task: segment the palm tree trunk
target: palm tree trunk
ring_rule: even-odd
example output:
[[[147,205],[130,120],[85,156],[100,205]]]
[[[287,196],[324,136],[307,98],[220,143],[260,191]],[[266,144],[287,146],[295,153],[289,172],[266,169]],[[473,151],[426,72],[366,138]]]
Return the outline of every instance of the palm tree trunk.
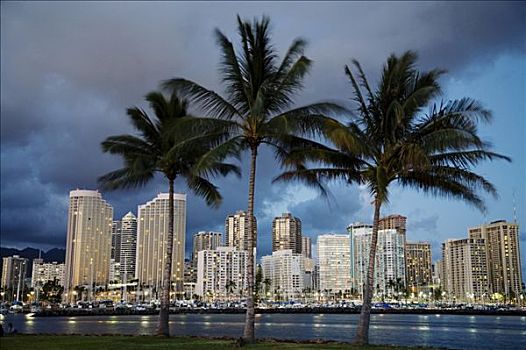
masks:
[[[370,321],[371,303],[373,291],[374,279],[374,273],[375,259],[377,247],[378,233],[381,202],[377,195],[375,198],[374,216],[370,249],[367,274],[366,277],[365,287],[363,291],[363,303],[358,324],[357,332],[355,337],[353,343],[357,345],[364,345],[369,343],[369,331]]]
[[[251,157],[250,170],[249,185],[248,208],[248,214],[249,232],[247,246],[248,244],[247,269],[247,307],[244,331],[244,340],[248,343],[255,343],[255,320],[254,297],[254,248],[256,245],[256,239],[253,227],[254,224],[253,219],[254,208],[255,186],[256,163],[257,153],[257,146],[251,146]]]
[[[170,296],[171,285],[172,265],[173,243],[174,219],[174,179],[169,177],[169,215],[168,232],[166,246],[166,251],[163,275],[163,281],[158,326],[156,334],[160,336],[164,336],[169,337],[169,318]]]

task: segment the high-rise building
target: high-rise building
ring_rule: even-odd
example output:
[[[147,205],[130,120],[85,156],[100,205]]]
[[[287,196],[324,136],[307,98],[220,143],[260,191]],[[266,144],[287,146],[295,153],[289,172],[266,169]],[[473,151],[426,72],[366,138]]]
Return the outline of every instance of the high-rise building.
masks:
[[[131,280],[135,278],[136,264],[137,230],[137,218],[132,212],[128,212],[121,220],[120,258],[120,273],[121,277],[120,279],[123,283],[127,283]]]
[[[443,289],[447,294],[447,299],[465,300],[469,301],[478,300],[483,300],[490,297],[490,290],[487,266],[486,251],[485,243],[484,239],[471,239],[448,240],[442,244],[443,277],[442,285]]]
[[[289,213],[284,213],[279,217],[275,217],[272,223],[272,250],[273,252],[281,250],[291,250],[295,254],[301,254],[302,250],[302,238],[301,219],[294,217]]]
[[[164,278],[163,274],[167,249],[167,241],[169,218],[169,193],[160,193],[152,200],[138,207],[138,214],[136,276],[139,284],[148,286],[153,289],[153,293],[160,293]],[[175,292],[183,292],[184,257],[186,222],[186,195],[176,193],[174,196],[174,221],[173,240],[172,263],[172,285],[175,285]]]
[[[403,284],[405,287],[405,275],[404,242],[405,238],[403,234],[395,229],[383,229],[378,231],[377,249],[375,258],[374,279],[374,294],[384,296],[393,295],[398,292],[403,292]],[[350,243],[353,260],[350,264],[352,267],[351,274],[352,288],[363,296],[363,288],[365,284],[368,266],[372,233],[372,225],[356,223],[347,227],[350,235]]]
[[[444,270],[443,261],[441,260],[437,260],[433,266],[433,282],[432,282],[435,287],[442,286],[443,286],[444,274]]]
[[[278,295],[280,300],[287,300],[300,298],[305,287],[305,257],[301,254],[296,254],[290,249],[274,251],[271,255],[261,257],[263,276],[263,280],[270,279],[270,290],[274,295],[275,299]]]
[[[184,283],[184,290],[185,298],[192,298],[195,293],[195,290],[197,278],[197,254],[196,257],[196,261],[195,266],[193,260],[189,259],[185,259],[184,264],[184,275],[183,279]]]
[[[311,238],[306,236],[302,236],[302,246],[301,251],[304,256],[308,258],[312,258],[312,243]]]
[[[304,287],[312,292],[316,291],[317,289],[317,285],[315,272],[316,268],[316,262],[314,259],[306,257],[306,256],[302,254],[304,259],[304,268],[305,272],[304,277]]]
[[[340,292],[345,293],[351,290],[351,268],[350,261],[351,256],[349,235],[333,234],[327,234],[325,235],[319,235],[317,239],[317,249],[319,265],[319,289],[322,291],[327,290],[336,293]]]
[[[195,293],[200,296],[209,300],[223,300],[231,298],[239,298],[247,288],[246,262],[247,258],[247,251],[243,250],[238,250],[234,247],[218,247],[214,250],[202,250],[197,253],[198,261],[197,266],[197,283],[195,287]]]
[[[71,299],[73,294],[66,294],[76,286],[89,285],[92,294],[93,285],[106,285],[109,281],[109,272],[111,248],[113,209],[102,197],[98,191],[86,190],[72,190],[70,194],[68,219],[65,271],[65,296]]]
[[[122,229],[122,224],[120,220],[114,220],[112,223],[111,244],[111,248],[110,259],[114,259],[116,262],[120,262],[121,241]]]
[[[406,224],[407,218],[401,215],[397,214],[393,214],[382,218],[380,218],[379,225],[379,230],[395,229],[398,232],[404,235],[405,237],[406,231]]]
[[[21,301],[24,295],[25,281],[28,269],[28,259],[16,255],[9,257],[3,257],[1,286],[6,292],[4,299],[7,300],[12,301],[16,300]]]
[[[40,288],[49,281],[53,281],[56,280],[58,285],[64,286],[65,264],[60,264],[57,262],[48,263],[44,263],[43,259],[33,259],[31,287],[35,288],[36,287]]]
[[[432,268],[431,245],[427,242],[418,242],[414,243],[410,242],[406,242],[405,247],[406,282],[406,286],[414,293],[417,293],[430,286],[433,281]]]
[[[523,278],[521,269],[521,265],[519,241],[519,228],[518,224],[499,220],[488,224],[468,229],[470,239],[484,239],[485,243],[488,267],[489,282],[492,293],[497,293],[501,294],[507,298],[516,298],[521,294]]]
[[[114,260],[116,259],[110,259],[109,274],[109,278],[110,284],[116,283],[120,283],[122,282],[121,277],[121,267],[120,262],[116,261]]]
[[[120,256],[121,244],[121,240],[122,226],[120,220],[114,220],[112,223],[111,248],[110,259],[110,264],[109,277],[110,283],[117,282],[121,282]]]
[[[192,259],[197,260],[197,253],[202,250],[214,250],[222,245],[222,233],[218,232],[206,231],[201,231],[193,235],[193,246]]]
[[[225,244],[226,246],[235,247],[239,250],[248,250],[249,224],[249,220],[248,214],[244,211],[237,211],[236,214],[230,215],[226,218],[225,223],[225,231],[226,239]],[[257,228],[257,221],[254,215],[253,220],[253,237],[258,237],[256,236]],[[254,247],[256,247],[256,243],[254,240]]]
[[[222,233],[218,232],[206,231],[201,231],[193,235],[193,245],[192,258],[191,262],[192,266],[188,266],[186,271],[185,280],[187,282],[196,282],[197,278],[197,253],[202,250],[214,250],[221,246],[222,246]]]

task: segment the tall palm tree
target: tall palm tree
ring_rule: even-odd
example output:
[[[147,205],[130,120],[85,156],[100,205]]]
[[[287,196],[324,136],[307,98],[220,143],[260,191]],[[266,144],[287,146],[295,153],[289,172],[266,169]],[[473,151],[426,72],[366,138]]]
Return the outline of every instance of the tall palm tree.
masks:
[[[237,166],[222,162],[219,158],[196,171],[195,166],[199,158],[224,138],[224,132],[217,132],[208,124],[187,114],[187,101],[173,93],[167,98],[160,92],[151,92],[145,96],[155,115],[151,117],[142,109],[136,107],[127,109],[127,114],[139,135],[122,135],[109,137],[101,143],[103,151],[119,155],[124,159],[124,166],[99,178],[102,187],[109,190],[142,186],[153,179],[156,173],[161,173],[169,182],[169,218],[161,295],[161,302],[157,335],[169,336],[168,322],[172,268],[174,217],[174,181],[178,178],[184,179],[189,189],[206,200],[208,205],[218,206],[222,198],[216,187],[208,180],[209,176],[235,173],[239,175]]]
[[[418,55],[410,51],[399,56],[391,55],[384,66],[377,88],[373,91],[358,61],[352,61],[355,74],[349,66],[345,66],[345,73],[349,77],[354,93],[354,100],[357,104],[356,116],[345,124],[337,122],[327,126],[324,133],[331,145],[314,149],[304,149],[290,152],[288,163],[291,169],[274,180],[279,181],[296,179],[317,187],[325,194],[324,182],[328,180],[342,180],[349,184],[353,183],[366,184],[374,201],[374,215],[372,235],[362,307],[355,343],[360,344],[368,343],[371,302],[374,283],[374,264],[377,246],[379,217],[382,204],[388,202],[390,185],[395,183],[402,187],[408,187],[434,195],[463,200],[483,211],[485,207],[482,199],[476,192],[481,189],[495,196],[497,191],[490,182],[472,170],[474,166],[484,161],[499,159],[511,160],[506,157],[491,151],[491,145],[479,137],[477,127],[480,122],[489,122],[492,114],[474,99],[466,98],[435,104],[431,102],[442,93],[437,79],[445,72],[437,69],[420,73],[415,66]]]
[[[237,288],[237,287],[236,283],[232,280],[230,280],[226,283],[225,287],[229,296],[230,297],[231,297],[233,293],[235,288]]]
[[[221,31],[216,30],[216,39],[222,53],[222,58],[220,71],[226,94],[224,98],[217,93],[189,80],[178,78],[169,80],[164,83],[164,88],[173,89],[203,109],[207,116],[224,120],[226,128],[231,132],[232,137],[201,160],[201,165],[205,165],[219,157],[236,154],[244,150],[250,151],[250,167],[248,195],[248,215],[249,235],[247,245],[248,250],[247,269],[247,308],[244,332],[244,342],[253,343],[255,339],[254,328],[254,251],[256,244],[255,230],[253,221],[255,193],[256,161],[259,147],[264,144],[273,148],[278,158],[282,157],[290,146],[310,143],[301,136],[312,135],[319,130],[325,119],[325,114],[344,112],[343,108],[331,103],[319,103],[292,109],[294,95],[302,89],[304,78],[311,66],[311,61],[303,53],[306,42],[301,39],[295,39],[282,60],[278,63],[278,56],[275,49],[271,44],[269,25],[269,19],[265,17],[251,22],[243,20],[238,16],[238,32],[241,43],[239,52],[235,50],[233,45]]]

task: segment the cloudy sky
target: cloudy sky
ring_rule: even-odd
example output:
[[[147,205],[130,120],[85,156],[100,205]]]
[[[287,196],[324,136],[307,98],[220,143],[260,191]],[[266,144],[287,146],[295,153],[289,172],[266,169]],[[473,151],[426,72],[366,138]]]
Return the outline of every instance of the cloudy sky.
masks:
[[[351,89],[342,69],[353,57],[361,61],[371,80],[375,82],[386,56],[410,49],[418,51],[420,68],[444,67],[449,73],[441,79],[445,100],[467,96],[478,99],[495,114],[493,124],[481,127],[481,135],[494,144],[494,149],[513,158],[513,163],[497,162],[481,166],[476,170],[496,184],[500,199],[488,198],[488,211],[485,215],[462,203],[433,198],[410,190],[393,188],[390,204],[383,209],[383,214],[398,213],[408,216],[408,240],[429,240],[433,245],[434,261],[439,257],[440,243],[446,238],[464,238],[468,227],[499,219],[513,220],[513,205],[515,197],[518,222],[526,223],[525,207],[526,29],[526,5],[519,3],[455,3],[427,2],[417,3],[301,2],[127,3],[1,2],[1,245],[13,247],[61,247],[65,246],[68,190],[79,188],[95,189],[97,177],[120,166],[120,159],[101,153],[100,142],[110,135],[132,132],[124,109],[133,105],[144,106],[143,95],[159,86],[159,81],[177,76],[188,78],[221,92],[218,68],[220,54],[214,40],[213,29],[219,28],[236,43],[235,14],[248,18],[267,14],[271,17],[275,47],[281,55],[295,37],[303,37],[310,43],[305,55],[314,60],[313,69],[296,101],[298,105],[328,99],[350,104]],[[278,172],[271,151],[261,150],[258,166],[256,196],[260,255],[270,252],[270,224],[274,216],[288,210],[303,220],[304,234],[314,237],[321,233],[344,232],[347,224],[357,221],[370,222],[372,214],[368,193],[357,187],[332,186],[335,201],[328,204],[313,191],[297,184],[271,185],[271,180]],[[200,230],[223,230],[225,216],[246,207],[247,180],[233,177],[215,180],[224,195],[224,204],[217,210],[207,208],[201,199],[189,195],[187,213],[187,248],[192,234]],[[102,194],[115,208],[116,219],[167,189],[160,178],[143,188]],[[522,229],[523,266],[526,262],[526,232]],[[246,175],[248,162],[244,158],[242,165]],[[186,191],[182,183],[176,183],[180,192]]]

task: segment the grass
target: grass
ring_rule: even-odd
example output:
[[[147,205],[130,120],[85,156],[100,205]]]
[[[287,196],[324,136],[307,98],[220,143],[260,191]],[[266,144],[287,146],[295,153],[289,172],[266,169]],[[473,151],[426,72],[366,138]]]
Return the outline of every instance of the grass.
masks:
[[[164,338],[149,336],[93,336],[71,335],[17,335],[0,338],[0,350],[23,350],[27,349],[36,350],[59,350],[63,349],[96,350],[150,349],[161,350],[165,349],[176,350],[220,350],[239,349],[232,340],[223,340],[189,337],[182,337]],[[249,346],[245,346],[241,349],[267,349],[316,350],[320,349],[335,350],[359,350],[363,349],[378,350],[424,350],[425,348],[387,346],[378,346],[378,345],[362,347],[339,343],[317,344],[313,343],[307,344],[301,344],[289,342],[263,341]]]

